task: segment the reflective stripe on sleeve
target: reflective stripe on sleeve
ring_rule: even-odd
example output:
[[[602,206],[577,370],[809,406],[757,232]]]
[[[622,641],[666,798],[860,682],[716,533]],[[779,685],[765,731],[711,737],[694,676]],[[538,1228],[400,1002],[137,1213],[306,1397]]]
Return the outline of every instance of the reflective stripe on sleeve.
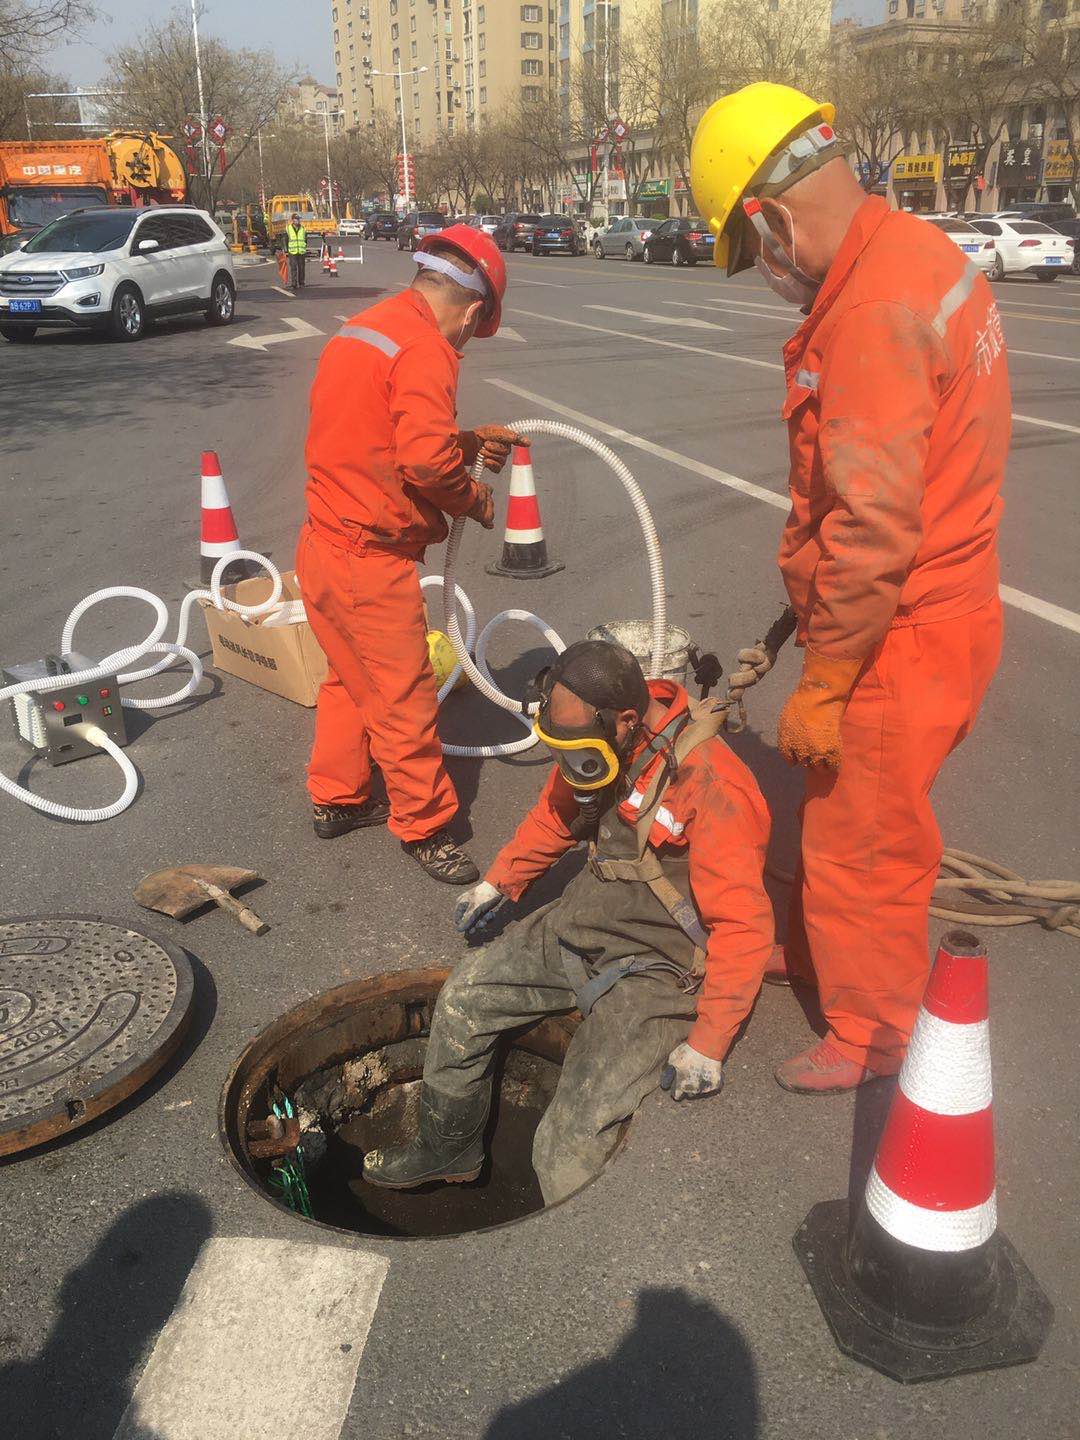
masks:
[[[359,326],[345,326],[338,333],[336,338],[343,338],[357,341],[368,344],[379,350],[390,358],[396,357],[400,351],[400,346],[382,333],[370,328]]]
[[[979,268],[969,259],[960,278],[946,293],[942,300],[936,316],[931,326],[939,336],[944,337],[947,323],[950,318],[971,295],[976,279],[980,273]]]

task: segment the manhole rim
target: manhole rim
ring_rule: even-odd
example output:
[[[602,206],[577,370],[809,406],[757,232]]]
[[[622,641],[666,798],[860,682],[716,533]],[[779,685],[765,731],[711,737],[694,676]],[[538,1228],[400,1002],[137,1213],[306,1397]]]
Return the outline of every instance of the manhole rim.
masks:
[[[166,1067],[184,1040],[194,1015],[194,972],[185,950],[155,930],[137,925],[120,917],[90,913],[63,912],[59,913],[0,916],[0,927],[75,921],[106,925],[151,941],[167,955],[176,976],[176,992],[156,1036],[163,1037],[151,1053],[132,1058],[78,1094],[84,1109],[74,1118],[61,1109],[40,1108],[24,1117],[19,1125],[0,1132],[0,1163],[74,1132],[100,1118],[136,1094]],[[16,1144],[11,1142],[18,1136],[27,1137]]]
[[[587,1190],[615,1161],[626,1146],[633,1115],[621,1124],[616,1144],[600,1172],[568,1195],[535,1211],[490,1225],[439,1235],[390,1235],[374,1234],[299,1215],[263,1185],[257,1176],[242,1163],[230,1139],[228,1112],[233,1085],[243,1084],[242,1071],[254,1052],[268,1043],[272,1032],[296,1028],[295,1024],[286,1027],[285,1022],[309,1009],[313,1018],[330,997],[369,988],[374,999],[378,994],[378,987],[396,976],[408,977],[418,985],[443,984],[452,972],[451,966],[383,972],[343,983],[306,1000],[275,1018],[249,1041],[231,1067],[221,1089],[218,1106],[218,1138],[230,1164],[252,1194],[292,1221],[304,1226],[312,1226],[362,1245],[432,1244],[454,1242],[503,1231],[515,1226],[541,1220]],[[563,1012],[547,1018],[558,1020]]]

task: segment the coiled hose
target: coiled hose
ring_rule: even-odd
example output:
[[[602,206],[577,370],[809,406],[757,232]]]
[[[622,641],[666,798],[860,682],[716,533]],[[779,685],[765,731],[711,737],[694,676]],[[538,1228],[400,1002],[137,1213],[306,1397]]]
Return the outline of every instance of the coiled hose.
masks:
[[[524,713],[522,702],[507,695],[497,686],[486,663],[486,648],[495,627],[510,620],[532,624],[560,654],[566,647],[560,636],[534,612],[514,608],[501,611],[475,637],[475,612],[471,603],[456,582],[458,556],[466,519],[461,515],[453,522],[447,544],[443,576],[427,576],[421,584],[442,586],[444,626],[459,662],[438,693],[440,701],[449,694],[462,670],[477,689],[493,703],[517,718],[530,730],[528,735],[517,741],[500,744],[468,746],[443,745],[444,753],[471,758],[495,758],[521,753],[536,743],[529,717]],[[613,450],[590,433],[560,421],[538,418],[508,422],[507,429],[530,435],[549,435],[576,442],[605,461],[626,489],[640,524],[646,549],[652,604],[652,639],[649,678],[658,678],[662,672],[667,632],[666,598],[662,557],[655,523],[644,495],[626,464]],[[473,473],[478,480],[483,473],[483,461],[478,458]],[[463,636],[458,616],[459,607],[464,614],[467,628]],[[475,639],[475,659],[470,654]]]
[[[218,609],[228,609],[246,616],[257,616],[271,610],[281,597],[282,585],[280,574],[268,558],[244,549],[217,560],[208,589],[191,591],[182,600],[176,638],[172,643],[162,639],[170,617],[163,599],[140,587],[118,586],[98,590],[78,603],[67,618],[62,632],[60,652],[71,652],[75,628],[82,617],[91,607],[113,598],[135,598],[146,602],[156,613],[155,625],[144,641],[112,653],[97,664],[77,672],[19,682],[0,689],[0,702],[24,693],[47,694],[54,690],[88,684],[115,675],[118,685],[132,684],[160,673],[182,658],[191,668],[191,676],[180,689],[165,696],[146,698],[121,697],[122,707],[152,711],[178,703],[191,695],[203,677],[202,660],[185,644],[192,607],[201,600],[210,600]],[[125,811],[136,797],[139,774],[121,748],[95,724],[87,722],[77,727],[78,733],[111,756],[125,777],[121,796],[109,805],[89,808],[66,805],[38,796],[0,772],[0,790],[54,818],[89,823],[111,819]],[[239,558],[254,561],[267,571],[273,586],[268,599],[255,606],[240,605],[221,594],[220,581],[225,568]],[[141,670],[124,670],[150,654],[162,654],[164,658]]]

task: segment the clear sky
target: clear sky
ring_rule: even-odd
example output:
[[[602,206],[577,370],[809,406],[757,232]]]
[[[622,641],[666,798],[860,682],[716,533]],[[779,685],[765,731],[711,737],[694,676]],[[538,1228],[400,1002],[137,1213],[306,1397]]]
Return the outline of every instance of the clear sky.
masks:
[[[203,0],[203,28],[232,44],[273,49],[281,63],[308,71],[325,84],[334,83],[329,0]],[[135,40],[148,21],[156,20],[177,8],[177,0],[98,0],[101,17],[80,42],[54,47],[46,60],[49,68],[86,87],[98,81],[107,69],[110,48]],[[836,0],[837,16],[854,15],[864,20],[884,19],[884,0]]]

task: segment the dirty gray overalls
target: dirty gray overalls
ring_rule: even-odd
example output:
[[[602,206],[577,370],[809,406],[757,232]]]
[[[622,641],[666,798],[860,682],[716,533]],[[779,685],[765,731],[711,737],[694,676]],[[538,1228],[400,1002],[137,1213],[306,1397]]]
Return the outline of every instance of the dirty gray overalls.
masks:
[[[636,827],[620,819],[614,806],[601,816],[587,866],[569,884],[561,898],[520,921],[490,945],[466,954],[445,984],[434,1012],[423,1078],[431,1088],[455,1099],[490,1099],[494,1052],[501,1033],[551,1014],[581,1009],[583,1017],[567,1051],[556,1093],[535,1134],[532,1161],[547,1205],[571,1194],[599,1172],[617,1144],[620,1125],[657,1085],[670,1051],[685,1040],[694,1019],[707,939],[690,901],[687,852],[658,853],[644,839],[672,775],[663,767],[645,797]],[[684,721],[673,747],[677,764],[695,746],[719,732],[723,714],[695,704],[693,723]],[[662,902],[643,875],[654,875],[666,897]]]

